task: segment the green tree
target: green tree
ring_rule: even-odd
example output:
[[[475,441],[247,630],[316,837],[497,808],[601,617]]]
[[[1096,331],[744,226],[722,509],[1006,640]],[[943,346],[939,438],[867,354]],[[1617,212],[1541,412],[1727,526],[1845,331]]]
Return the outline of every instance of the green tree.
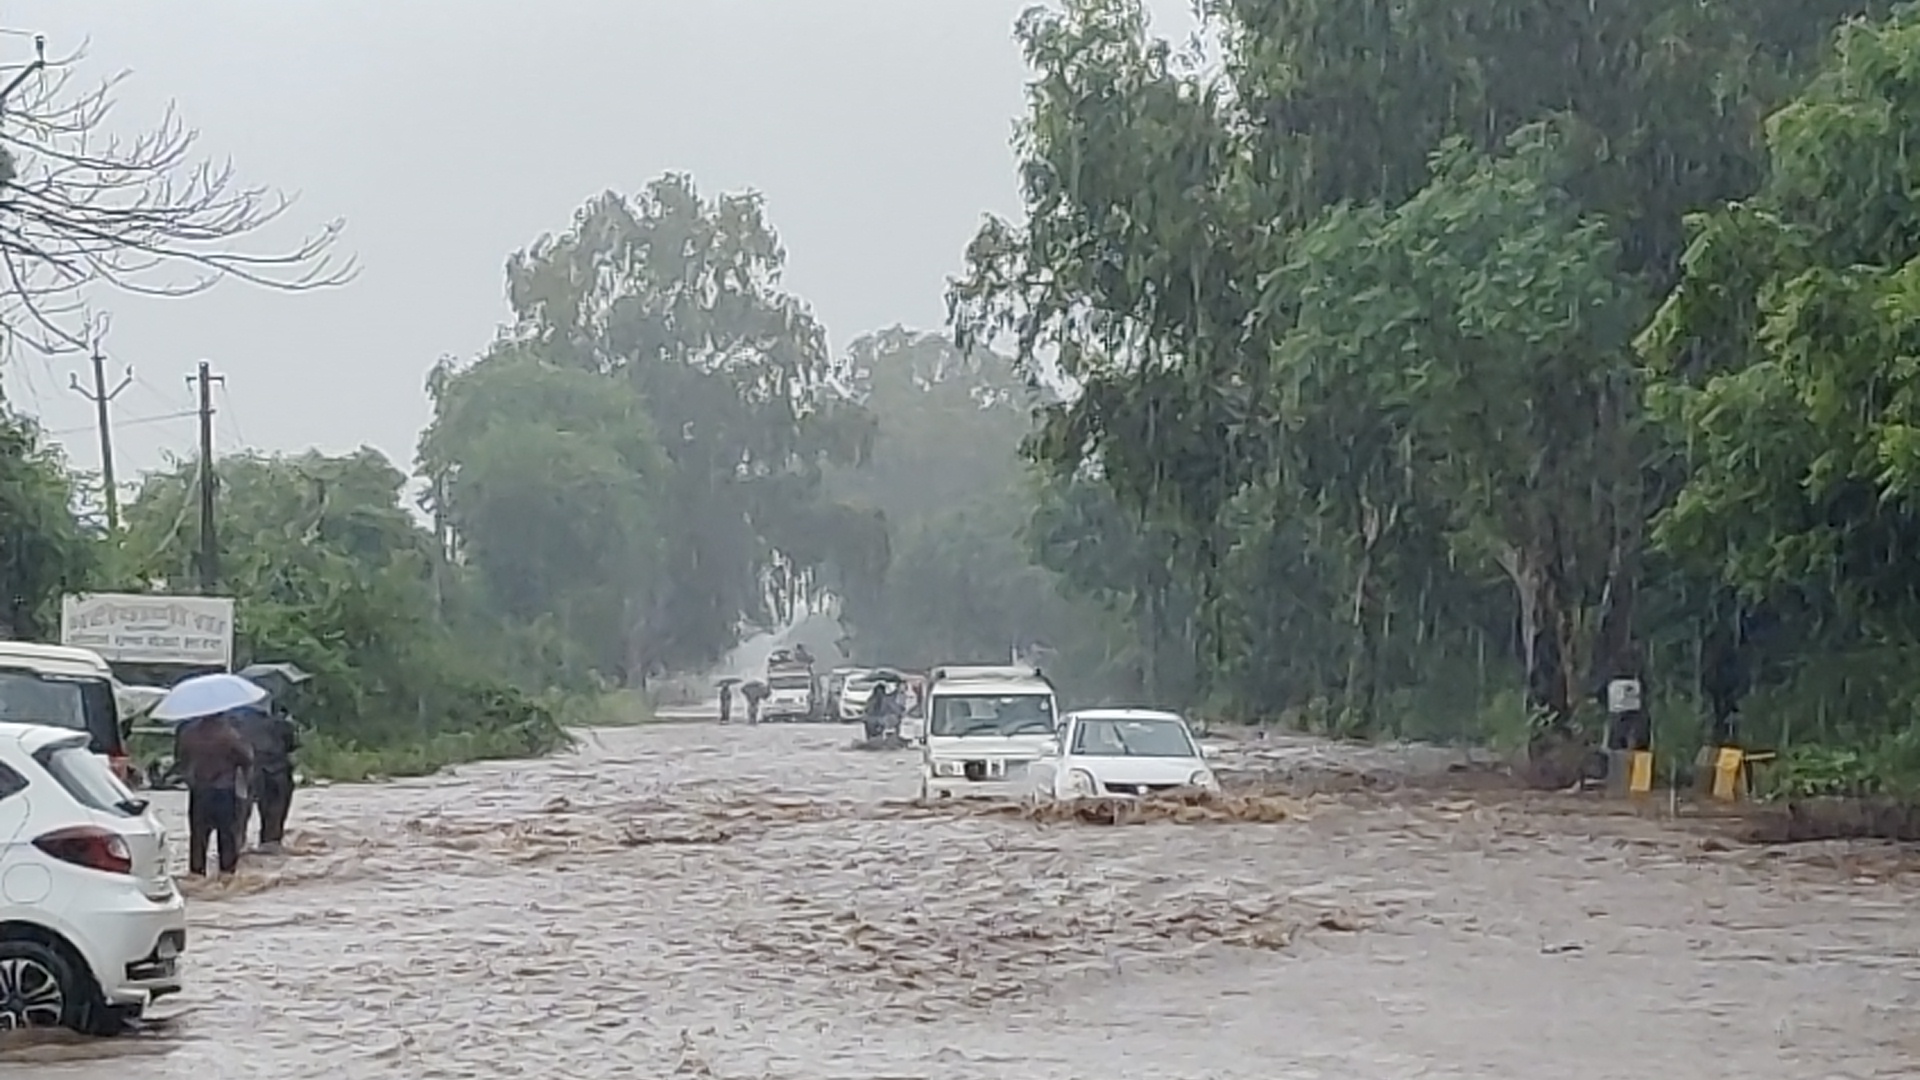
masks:
[[[1561,183],[1570,159],[1550,129],[1530,129],[1518,135],[1510,155],[1488,160],[1455,143],[1439,154],[1432,182],[1396,208],[1339,208],[1299,238],[1295,261],[1270,284],[1297,304],[1297,322],[1279,347],[1282,384],[1332,387],[1331,407],[1348,415],[1353,397],[1363,397],[1403,435],[1397,448],[1372,444],[1399,457],[1397,469],[1356,468],[1348,476],[1351,494],[1328,492],[1328,500],[1352,499],[1362,560],[1397,510],[1393,492],[1368,491],[1370,482],[1405,492],[1420,490],[1451,509],[1447,525],[1461,554],[1497,565],[1513,582],[1531,703],[1553,727],[1571,728],[1590,644],[1585,610],[1612,589],[1609,539],[1617,504],[1610,487],[1615,441],[1627,439],[1620,402],[1631,389],[1625,347],[1639,321],[1632,288],[1617,269],[1618,249],[1603,221],[1584,215]],[[1291,394],[1275,412],[1283,423],[1323,404],[1307,394]],[[1321,429],[1320,438],[1339,431],[1339,421]]]
[[[458,540],[457,555],[476,576],[489,607],[513,625],[528,626],[549,618],[561,639],[578,649],[592,669],[619,678],[637,648],[638,614],[658,583],[665,513],[659,501],[667,470],[646,405],[633,384],[584,370],[551,366],[523,349],[501,349],[465,369],[439,365],[429,381],[435,417],[421,438],[420,470],[435,481],[427,497],[441,527]]]
[[[1920,129],[1920,14],[1908,7],[1886,21],[1843,25],[1830,63],[1766,125],[1771,169],[1755,196],[1697,216],[1682,279],[1640,343],[1656,375],[1647,393],[1652,410],[1684,454],[1686,481],[1657,522],[1657,538],[1667,549],[1742,591],[1747,601],[1789,621],[1806,660],[1786,676],[1806,694],[1795,702],[1803,730],[1809,720],[1857,744],[1890,739],[1911,773],[1920,775],[1920,746],[1912,742],[1920,688],[1910,676],[1920,595],[1904,562],[1920,543],[1920,387],[1911,358],[1920,341],[1920,205],[1912,195],[1920,175],[1906,148]]]
[[[544,238],[508,262],[508,294],[515,316],[500,348],[521,351],[545,364],[623,381],[650,416],[666,463],[653,497],[672,513],[656,516],[659,555],[649,589],[633,608],[627,674],[633,678],[718,660],[750,626],[768,626],[814,603],[825,577],[871,558],[874,538],[855,516],[826,512],[820,503],[823,464],[860,461],[871,441],[871,421],[838,389],[844,372],[827,350],[824,332],[799,300],[779,288],[784,254],[755,194],[704,199],[686,176],[669,174],[632,199],[606,193],[581,208],[568,232]],[[850,536],[854,552],[836,550]]]
[[[890,521],[905,522],[948,510],[983,491],[1004,491],[1023,475],[1019,445],[1030,430],[1034,393],[1018,379],[1006,359],[987,352],[961,352],[947,336],[894,328],[858,338],[848,349],[849,391],[874,420],[871,451],[859,466],[828,469],[828,490],[843,502],[879,511]]]
[[[1590,683],[1638,666],[1637,621],[1646,516],[1666,495],[1671,472],[1645,467],[1655,454],[1619,344],[1635,311],[1652,305],[1678,273],[1685,211],[1748,191],[1764,172],[1758,122],[1818,53],[1821,37],[1850,3],[1718,5],[1652,0],[1577,10],[1536,0],[1337,5],[1320,0],[1217,0],[1204,8],[1224,52],[1218,73],[1152,38],[1136,0],[1076,0],[1023,18],[1017,36],[1036,74],[1018,144],[1026,206],[1020,222],[989,221],[969,249],[969,272],[951,291],[954,326],[964,344],[1011,339],[1029,371],[1056,363],[1080,392],[1048,409],[1033,454],[1059,476],[1093,466],[1129,513],[1174,531],[1175,573],[1194,581],[1213,690],[1259,701],[1228,674],[1254,642],[1277,646],[1259,620],[1313,589],[1277,581],[1269,555],[1306,543],[1290,564],[1334,577],[1337,610],[1292,624],[1344,642],[1339,674],[1313,665],[1367,723],[1381,678],[1417,678],[1416,652],[1434,656],[1495,634],[1495,655],[1522,652],[1536,706],[1563,727]],[[1514,635],[1477,602],[1458,620],[1431,614],[1430,596],[1484,597],[1484,572],[1497,558],[1512,581]],[[1514,353],[1484,386],[1459,357],[1476,343]],[[1553,132],[1552,174],[1513,140]],[[1454,268],[1421,267],[1427,243],[1441,245]],[[1329,271],[1332,295],[1303,295],[1305,284]],[[1543,196],[1512,190],[1527,168]],[[1469,324],[1419,325],[1413,311]],[[1396,338],[1409,352],[1389,358],[1380,345]],[[1485,251],[1502,275],[1466,260]],[[1547,213],[1532,230],[1519,207]]]
[[[36,422],[7,410],[0,402],[0,638],[48,640],[58,633],[60,596],[69,592],[82,591],[100,568],[98,540],[73,513],[79,494],[76,480],[58,450],[47,445]]]
[[[484,643],[457,640],[439,618],[436,589],[439,555],[433,537],[401,503],[406,476],[376,451],[365,449],[339,458],[313,452],[291,457],[248,455],[226,458],[217,463],[221,587],[236,598],[236,661],[293,661],[316,676],[304,693],[309,717],[329,739],[372,746],[423,745],[436,737],[462,733],[486,738],[477,749],[501,755],[549,750],[563,738],[552,717],[492,675]],[[198,545],[196,467],[183,466],[148,476],[127,511],[123,553],[133,580],[189,581]]]

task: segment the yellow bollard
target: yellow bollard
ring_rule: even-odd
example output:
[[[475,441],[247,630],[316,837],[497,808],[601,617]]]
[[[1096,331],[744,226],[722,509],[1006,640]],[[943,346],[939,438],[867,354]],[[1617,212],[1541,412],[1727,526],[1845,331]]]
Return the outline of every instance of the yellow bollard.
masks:
[[[1714,762],[1712,795],[1716,800],[1733,801],[1739,797],[1741,773],[1745,764],[1743,750],[1733,747],[1720,747]]]
[[[1651,751],[1633,751],[1630,760],[1628,789],[1630,794],[1641,795],[1650,793],[1652,787],[1654,756]]]

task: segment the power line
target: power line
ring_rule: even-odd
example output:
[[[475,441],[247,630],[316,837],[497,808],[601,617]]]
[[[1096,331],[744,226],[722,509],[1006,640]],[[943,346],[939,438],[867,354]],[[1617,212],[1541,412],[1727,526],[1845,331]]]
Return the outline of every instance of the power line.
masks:
[[[221,382],[218,386],[221,406],[228,415],[228,425],[232,428],[235,439],[237,443],[236,450],[243,451],[248,449],[249,443],[243,426],[233,405],[225,384]]]
[[[198,415],[198,409],[189,409],[176,412],[144,416],[114,421],[111,427],[116,431],[129,427],[168,421],[192,418]],[[89,424],[71,428],[48,430],[46,434],[58,437],[82,433],[96,429],[95,425]]]
[[[173,394],[167,393],[137,373],[135,377],[135,385],[148,394],[157,402],[166,407],[186,409],[191,413],[195,410],[191,395],[184,401]]]

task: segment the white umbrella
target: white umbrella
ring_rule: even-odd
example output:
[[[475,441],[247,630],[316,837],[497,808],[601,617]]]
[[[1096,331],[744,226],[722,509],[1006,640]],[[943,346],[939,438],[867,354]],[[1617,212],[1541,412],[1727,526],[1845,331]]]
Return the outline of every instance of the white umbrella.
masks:
[[[174,686],[152,710],[150,716],[155,721],[174,724],[257,705],[268,698],[268,692],[249,680],[233,674],[218,673],[189,678]]]
[[[141,685],[128,685],[115,680],[113,687],[120,713],[123,718],[138,718],[143,716],[166,696],[167,692],[166,688]]]

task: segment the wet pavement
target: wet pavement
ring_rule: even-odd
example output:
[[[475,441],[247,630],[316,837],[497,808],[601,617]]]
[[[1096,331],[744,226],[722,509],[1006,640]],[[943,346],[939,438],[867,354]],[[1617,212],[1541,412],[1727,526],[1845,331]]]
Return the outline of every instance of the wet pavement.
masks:
[[[854,753],[849,727],[671,725],[589,732],[578,752],[547,761],[466,767],[430,780],[301,791],[287,858],[251,860],[228,888],[193,887],[190,989],[151,1032],[104,1042],[61,1039],[0,1049],[0,1073],[39,1080],[538,1077],[899,1078],[1402,1078],[1887,1077],[1920,1075],[1920,920],[1911,916],[1920,881],[1901,852],[1875,847],[1757,849],[1583,803],[1494,792],[1304,793],[1273,821],[1100,825],[912,808],[912,753]],[[1222,759],[1285,778],[1351,754],[1356,775],[1386,767],[1377,755],[1277,740]],[[179,800],[163,794],[160,805],[178,832]]]

